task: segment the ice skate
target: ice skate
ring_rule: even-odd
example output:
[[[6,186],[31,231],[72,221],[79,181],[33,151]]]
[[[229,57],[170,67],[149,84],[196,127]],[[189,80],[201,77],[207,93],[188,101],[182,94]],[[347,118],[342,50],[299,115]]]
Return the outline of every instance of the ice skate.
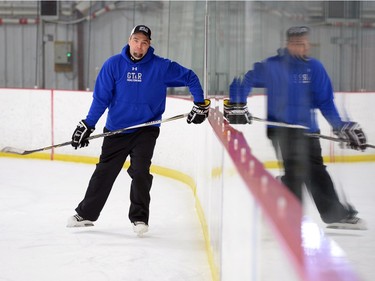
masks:
[[[327,228],[334,229],[339,229],[358,230],[367,230],[366,222],[362,219],[355,216],[348,216],[347,218],[343,219],[338,222],[335,222],[327,224]]]
[[[137,235],[139,237],[144,236],[142,235],[148,231],[148,225],[145,223],[141,221],[136,221],[132,223],[135,225],[133,225],[133,229],[134,231]]]
[[[67,227],[85,227],[94,226],[93,222],[89,220],[87,220],[83,218],[77,214],[68,218]]]

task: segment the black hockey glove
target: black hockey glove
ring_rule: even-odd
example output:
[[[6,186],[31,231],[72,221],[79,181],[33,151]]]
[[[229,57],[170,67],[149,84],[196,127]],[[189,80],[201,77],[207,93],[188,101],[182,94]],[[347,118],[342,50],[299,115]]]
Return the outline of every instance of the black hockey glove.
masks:
[[[198,124],[202,123],[208,116],[210,107],[210,103],[211,103],[209,99],[205,99],[203,103],[194,103],[194,105],[191,111],[188,115],[187,118],[187,123],[191,123]]]
[[[224,99],[223,104],[224,102],[224,116],[228,121],[231,124],[251,124],[252,122],[252,116],[248,110],[247,105],[246,103],[230,103],[229,99]]]
[[[85,121],[86,120],[83,120],[78,123],[77,127],[74,132],[72,136],[72,145],[76,150],[79,146],[81,148],[89,145],[89,140],[86,139],[90,136],[90,135],[95,129],[96,128],[89,127]]]
[[[344,122],[344,124],[339,130],[335,130],[334,133],[335,134],[341,139],[345,142],[347,147],[353,149],[358,150],[362,150],[362,151],[366,149],[366,141],[367,143],[366,137],[362,129],[358,123],[354,122]]]

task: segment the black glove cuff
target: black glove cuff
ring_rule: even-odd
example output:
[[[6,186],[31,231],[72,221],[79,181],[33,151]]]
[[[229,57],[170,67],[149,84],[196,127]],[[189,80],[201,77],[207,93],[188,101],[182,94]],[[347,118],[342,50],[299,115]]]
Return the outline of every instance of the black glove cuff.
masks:
[[[206,108],[210,106],[211,102],[209,99],[205,99],[204,102],[194,102],[194,106],[195,105],[201,108]]]
[[[95,130],[95,127],[92,127],[87,124],[86,120],[81,120],[81,121],[91,133],[92,132]]]

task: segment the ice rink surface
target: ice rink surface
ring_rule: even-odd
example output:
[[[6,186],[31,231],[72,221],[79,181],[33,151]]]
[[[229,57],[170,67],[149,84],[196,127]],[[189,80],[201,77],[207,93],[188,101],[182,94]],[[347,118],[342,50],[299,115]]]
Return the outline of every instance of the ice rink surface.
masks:
[[[374,215],[375,207],[375,163],[370,162],[364,163],[341,163],[327,164],[327,169],[335,185],[336,190],[342,202],[346,202],[352,205],[358,212],[358,216],[366,221],[368,230],[344,230],[327,228],[325,223],[323,223],[317,210],[311,198],[305,190],[304,203],[304,211],[305,215],[320,227],[324,235],[334,241],[344,252],[344,254],[354,270],[362,281],[370,281],[374,280],[375,272],[375,219]],[[281,174],[281,171],[270,170],[271,173],[276,175]],[[330,254],[335,255],[335,253]]]
[[[129,190],[130,180],[125,170],[120,173],[105,207],[94,227],[84,228],[66,228],[66,219],[74,213],[74,209],[83,197],[89,179],[95,167],[94,165],[40,160],[0,158],[0,281],[51,281],[96,281],[113,280],[142,281],[167,280],[201,281],[212,280],[202,230],[195,210],[193,192],[185,185],[177,181],[156,175],[151,193],[150,231],[142,238],[136,236],[127,217],[129,202]],[[371,281],[375,275],[375,220],[374,216],[375,182],[375,163],[353,163],[349,164],[330,164],[328,168],[341,195],[345,194],[346,199],[358,209],[360,217],[367,220],[368,231],[338,230],[326,229],[311,201],[306,200],[306,213],[310,216],[321,226],[323,231],[339,245],[346,253],[355,270],[364,281]]]
[[[178,181],[155,175],[151,196],[150,226],[148,234],[141,238],[136,236],[127,217],[129,205],[129,191],[130,181],[125,169],[120,173],[105,207],[94,227],[80,228],[66,228],[66,219],[75,213],[74,209],[83,197],[90,177],[95,167],[94,165],[39,160],[0,158],[0,281],[9,281],[118,281],[122,280],[131,281],[171,280],[176,281],[209,281],[211,277],[202,229],[195,211],[194,198],[191,189]]]
[[[366,221],[368,230],[343,230],[327,229],[325,224],[321,220],[315,206],[309,198],[305,201],[307,202],[305,211],[324,231],[326,236],[334,240],[344,251],[355,272],[357,272],[362,281],[370,281],[375,280],[375,215],[375,163],[369,162],[367,163],[350,163],[344,164],[340,163],[332,164],[328,164],[327,168],[334,182],[338,194],[342,201],[346,201],[355,207],[358,212],[358,216]]]

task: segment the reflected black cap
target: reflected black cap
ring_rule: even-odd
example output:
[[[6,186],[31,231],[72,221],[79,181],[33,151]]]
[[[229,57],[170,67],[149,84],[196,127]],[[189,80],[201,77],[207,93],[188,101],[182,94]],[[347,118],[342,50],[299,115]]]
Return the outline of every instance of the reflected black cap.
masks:
[[[290,37],[294,37],[303,36],[309,34],[310,30],[310,28],[306,26],[296,26],[288,29],[286,33],[287,39],[292,38]]]
[[[131,32],[130,36],[136,33],[140,33],[140,32],[144,34],[148,37],[149,40],[151,40],[151,32],[150,28],[146,27],[148,26],[142,25],[139,25],[135,26]]]

